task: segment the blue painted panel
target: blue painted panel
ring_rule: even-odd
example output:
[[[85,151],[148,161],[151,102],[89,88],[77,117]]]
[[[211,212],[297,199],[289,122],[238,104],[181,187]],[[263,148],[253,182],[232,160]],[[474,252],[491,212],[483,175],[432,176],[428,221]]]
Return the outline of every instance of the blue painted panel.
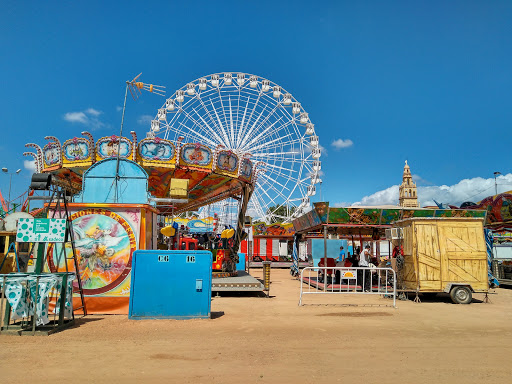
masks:
[[[115,191],[116,186],[115,179],[117,163],[117,159],[113,158],[101,161],[95,164],[84,173],[83,180],[83,187],[82,192],[75,197],[75,202],[90,203],[105,203],[114,202],[116,194]],[[120,178],[117,183],[117,203],[140,204],[148,204],[148,176],[144,169],[134,162],[126,159],[120,159],[119,166],[119,174]]]
[[[327,242],[327,257],[336,259],[339,257],[340,247],[343,246],[347,256],[348,244],[348,240],[328,239]],[[324,257],[324,239],[312,239],[312,248],[313,266],[317,266],[320,259]]]
[[[208,251],[164,250],[136,250],[133,255],[132,263],[129,314],[129,319],[176,319],[209,318],[211,309],[212,257],[212,253]]]
[[[236,270],[239,271],[245,271],[246,263],[246,259],[247,257],[245,253],[239,253],[238,252],[239,260],[236,266]]]

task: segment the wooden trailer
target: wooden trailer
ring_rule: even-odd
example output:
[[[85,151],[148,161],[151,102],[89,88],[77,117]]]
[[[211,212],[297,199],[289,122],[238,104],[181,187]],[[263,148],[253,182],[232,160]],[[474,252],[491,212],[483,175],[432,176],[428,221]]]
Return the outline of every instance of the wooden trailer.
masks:
[[[486,248],[483,226],[483,219],[467,218],[417,218],[403,220],[395,223],[395,227],[401,228],[404,254],[404,266],[400,274],[402,278],[401,288],[407,291],[419,293],[435,293],[442,292],[449,293],[453,301],[460,304],[469,304],[472,300],[472,292],[488,292],[488,268]]]

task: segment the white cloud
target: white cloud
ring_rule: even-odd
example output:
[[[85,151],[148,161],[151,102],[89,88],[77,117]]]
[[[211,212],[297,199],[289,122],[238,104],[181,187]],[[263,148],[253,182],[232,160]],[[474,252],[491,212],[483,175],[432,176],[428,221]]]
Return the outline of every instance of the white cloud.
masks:
[[[86,111],[87,114],[94,116],[98,116],[103,112],[94,109],[92,108],[88,108]]]
[[[79,123],[86,124],[88,119],[84,112],[68,112],[63,117],[66,121],[74,123]]]
[[[120,106],[116,106],[116,110],[117,112],[121,112],[122,111],[122,107]]]
[[[366,196],[361,199],[361,201],[353,203],[352,205],[361,205],[365,206],[382,205],[397,205],[398,203],[399,189],[399,185],[394,185],[386,189],[379,191],[369,196]]]
[[[104,128],[108,128],[108,124],[105,123],[100,120],[99,117],[103,112],[92,108],[89,108],[83,111],[71,112],[64,113],[63,120],[73,123],[81,124],[93,130]]]
[[[31,172],[31,173],[35,173],[36,171],[36,167],[35,160],[24,160],[24,162],[23,164],[25,169]]]
[[[464,179],[454,185],[428,186],[418,186],[418,199],[421,206],[431,205],[435,205],[434,200],[440,203],[458,206],[466,201],[477,202],[495,193],[495,182],[494,178],[485,179],[477,176],[476,178]],[[395,185],[377,192],[371,195],[363,197],[359,202],[353,203],[353,205],[398,205],[399,186]],[[498,193],[506,192],[512,189],[512,173],[498,176],[496,180],[498,188]]]
[[[153,120],[153,116],[151,115],[141,115],[137,120],[138,124],[143,125],[150,125],[152,120]]]
[[[339,150],[339,149],[351,147],[353,145],[353,141],[349,139],[344,139],[346,140],[340,139],[336,139],[338,140],[335,140],[330,144],[334,147]]]

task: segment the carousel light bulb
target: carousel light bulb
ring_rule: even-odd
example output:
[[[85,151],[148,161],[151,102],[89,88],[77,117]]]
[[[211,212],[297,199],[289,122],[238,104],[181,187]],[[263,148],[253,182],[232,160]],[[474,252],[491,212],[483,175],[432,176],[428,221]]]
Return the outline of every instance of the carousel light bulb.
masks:
[[[207,82],[206,78],[200,78],[199,81],[199,89],[202,90],[206,90],[207,86]]]
[[[191,83],[187,84],[187,94],[191,96],[194,95],[195,91],[195,85],[194,83]]]
[[[270,88],[270,81],[268,80],[262,80],[262,88],[263,92],[268,92]]]
[[[289,105],[291,103],[292,95],[289,93],[288,93],[284,95],[283,100],[283,104],[285,105]]]
[[[293,114],[297,114],[300,113],[301,108],[300,103],[296,103],[298,102],[292,104],[292,112]]]
[[[155,132],[158,132],[160,129],[160,124],[158,120],[152,120],[151,123],[151,130]]]
[[[308,114],[305,112],[300,115],[300,123],[302,124],[306,124],[308,121]]]
[[[158,112],[157,117],[158,115],[158,120],[163,121],[167,120],[166,119],[166,111],[167,113],[166,109],[162,108],[163,109],[159,109]]]
[[[314,133],[314,124],[310,123],[307,123],[306,126],[306,134],[311,135]]]
[[[224,83],[227,85],[231,85],[232,83],[232,74],[230,73],[225,73],[224,76]]]
[[[273,89],[273,96],[274,98],[278,98],[281,94],[281,88],[278,86],[274,86]]]
[[[176,93],[176,100],[181,103],[184,101],[184,93],[186,93],[182,90],[178,90]]]
[[[238,75],[237,73],[237,81],[240,86],[242,86],[245,82],[245,74],[243,74],[239,73]]]
[[[256,88],[257,86],[258,81],[256,76],[250,76],[250,87],[252,88]]]
[[[218,87],[219,85],[219,75],[212,75],[211,78],[211,83],[213,87]]]
[[[166,105],[166,109],[169,111],[173,111],[175,107],[175,103],[173,99],[169,98],[168,100],[167,98]]]

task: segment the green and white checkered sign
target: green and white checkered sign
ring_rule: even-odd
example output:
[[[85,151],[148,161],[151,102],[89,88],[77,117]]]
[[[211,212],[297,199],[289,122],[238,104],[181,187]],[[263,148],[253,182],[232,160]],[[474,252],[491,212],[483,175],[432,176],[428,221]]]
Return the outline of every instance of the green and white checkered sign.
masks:
[[[16,242],[64,242],[65,237],[66,223],[66,219],[35,219],[22,218],[18,219]]]

